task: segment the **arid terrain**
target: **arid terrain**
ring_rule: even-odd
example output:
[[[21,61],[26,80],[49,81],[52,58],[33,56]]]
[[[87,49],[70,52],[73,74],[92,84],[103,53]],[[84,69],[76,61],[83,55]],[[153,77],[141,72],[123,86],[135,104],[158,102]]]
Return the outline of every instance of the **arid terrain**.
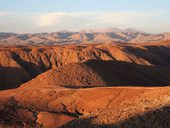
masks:
[[[161,41],[170,40],[170,33],[166,32],[158,34],[154,34],[143,32],[142,31],[131,28],[127,29],[112,28],[108,28],[108,29],[97,30],[93,29],[89,30],[83,30],[79,32],[64,31],[60,31],[51,33],[40,33],[30,34],[24,33],[26,34],[6,33],[0,33],[0,44],[3,45],[26,45],[24,44],[31,45],[52,45],[71,44],[79,44],[84,43],[82,44],[91,43],[108,43],[112,42],[123,43],[142,43],[146,42],[149,43]]]
[[[8,43],[12,40],[18,42],[19,38],[27,42],[33,38],[39,40],[37,35],[18,35],[12,34],[1,36],[0,58],[0,128],[170,128],[170,86],[170,42],[167,37],[163,39],[157,39],[157,35],[147,35],[146,41],[140,31],[133,39],[125,39],[116,41],[114,40],[105,41],[109,38],[104,34],[95,33],[95,40],[93,35],[72,34],[68,37],[79,39],[81,38],[80,42],[62,45],[49,44],[44,46],[42,42],[29,44],[23,42],[16,45]],[[43,34],[52,40],[54,37],[50,34]],[[155,36],[154,41],[149,40],[151,36]],[[87,37],[94,40],[90,43]],[[133,32],[127,32],[124,36],[131,33],[136,34]],[[65,38],[66,33],[60,37]],[[99,40],[104,39],[99,43],[96,38]],[[126,33],[121,31],[119,34]],[[139,42],[142,37],[143,40]]]

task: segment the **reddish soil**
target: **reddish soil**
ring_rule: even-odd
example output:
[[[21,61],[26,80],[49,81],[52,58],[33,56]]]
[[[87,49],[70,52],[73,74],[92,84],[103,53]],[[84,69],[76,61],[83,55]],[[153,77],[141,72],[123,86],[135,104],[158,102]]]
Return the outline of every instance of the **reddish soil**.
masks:
[[[170,63],[169,59],[170,55],[170,42],[166,41],[165,42],[145,44],[104,44],[51,46],[34,46],[12,47],[1,47],[0,52],[0,88],[2,89],[0,92],[0,127],[5,128],[18,128],[23,127],[28,128],[32,127],[41,128],[99,128],[104,127],[108,128],[112,127],[119,128],[148,128],[155,127],[166,128],[170,127],[170,110],[170,86],[170,80],[169,76],[170,72]]]

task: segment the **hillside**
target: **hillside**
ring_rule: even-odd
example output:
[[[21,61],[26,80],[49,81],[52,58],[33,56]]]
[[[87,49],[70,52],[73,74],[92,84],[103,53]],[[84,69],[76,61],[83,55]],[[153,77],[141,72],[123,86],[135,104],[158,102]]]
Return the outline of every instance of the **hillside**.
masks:
[[[119,128],[130,128],[134,127],[139,128],[162,127],[160,128],[170,127],[169,121],[170,87],[169,89],[170,81],[169,75],[170,73],[170,41],[164,41],[160,42],[135,44],[129,43],[119,43],[85,44],[53,46],[2,46],[0,49],[0,100],[0,127],[4,128],[8,127],[12,127],[60,128],[99,128],[104,127],[108,128],[112,127]]]
[[[35,78],[28,82],[22,85],[21,84],[21,88],[35,88],[50,87],[54,87],[56,86],[61,87],[74,88],[89,87],[102,86],[106,86],[107,84],[103,81],[102,77],[86,65],[84,64],[78,63],[65,65],[61,67],[60,67],[57,69],[53,69],[49,70],[46,72],[41,74]]]
[[[122,128],[131,127],[143,128],[152,126],[155,127],[169,127],[169,115],[170,91],[170,87],[155,87],[151,88],[137,87],[127,87],[93,88],[81,89],[50,87],[41,87],[37,88],[22,88],[0,92],[0,126],[9,127],[40,127],[51,128],[49,127],[57,128],[61,127],[68,128],[68,127],[73,128],[97,128],[104,127],[108,128],[113,127],[118,127]]]
[[[40,74],[50,69],[56,69],[62,66],[67,65],[71,63],[84,63],[92,70],[101,77],[102,77],[105,82],[112,85],[129,85],[127,84],[136,85],[169,85],[169,68],[170,60],[169,62],[170,52],[170,44],[169,40],[164,42],[155,43],[147,44],[101,44],[77,45],[55,46],[52,47],[48,46],[39,46],[5,47],[1,47],[0,52],[0,75],[2,79],[0,79],[0,89],[15,88],[28,81]],[[132,76],[137,79],[131,79]],[[61,69],[65,70],[64,67]]]

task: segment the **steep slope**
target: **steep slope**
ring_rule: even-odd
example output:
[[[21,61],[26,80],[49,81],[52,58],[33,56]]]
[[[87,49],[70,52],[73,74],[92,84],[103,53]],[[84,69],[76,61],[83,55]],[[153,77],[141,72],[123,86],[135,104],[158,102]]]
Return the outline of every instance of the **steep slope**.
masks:
[[[29,88],[54,87],[56,86],[61,87],[74,88],[78,88],[106,86],[130,86],[128,85],[135,86],[162,86],[169,85],[170,81],[169,77],[170,71],[169,72],[170,67],[168,66],[164,67],[146,66],[138,65],[125,62],[117,61],[111,61],[93,60],[89,60],[89,61],[82,63],[73,63],[62,66],[57,69],[52,69],[42,74],[30,81],[20,86],[23,87]]]
[[[65,65],[57,69],[52,69],[42,74],[30,81],[22,85],[21,88],[34,88],[51,87],[56,87],[54,86],[62,87],[75,88],[88,87],[101,86],[105,86],[106,84],[99,75],[86,65],[84,64],[72,63],[74,64],[71,64]]]
[[[108,70],[108,72],[112,72],[113,76],[104,75],[109,79],[112,79],[111,85],[127,85],[127,79],[125,75],[129,76],[128,70],[125,68],[123,69],[124,73],[122,73],[125,79],[120,80],[122,74],[118,73],[114,74],[114,70],[122,68],[120,67],[126,67],[130,69],[130,75],[136,75],[137,80],[129,83],[133,85],[138,84],[145,84],[146,82],[154,84],[158,82],[157,86],[158,84],[165,85],[169,84],[169,77],[168,79],[170,60],[169,62],[170,52],[170,43],[169,41],[153,43],[147,44],[116,44],[112,43],[108,44],[93,44],[89,45],[89,44],[76,45],[54,46],[53,47],[47,46],[28,46],[8,47],[4,47],[4,46],[0,48],[0,64],[1,68],[0,70],[1,80],[0,85],[0,89],[14,88],[19,86],[23,83],[50,69],[56,69],[64,65],[67,65],[71,63],[79,63],[86,62],[92,60],[98,60],[94,61],[100,64],[100,60],[107,61],[108,67],[114,67],[110,70],[103,64],[101,67],[100,65],[101,71]],[[113,64],[108,64],[109,61],[114,61],[113,66],[108,66]],[[16,79],[11,79],[11,77]],[[138,80],[142,83],[136,81]],[[134,70],[134,73],[131,72]],[[152,81],[156,80],[156,82]]]

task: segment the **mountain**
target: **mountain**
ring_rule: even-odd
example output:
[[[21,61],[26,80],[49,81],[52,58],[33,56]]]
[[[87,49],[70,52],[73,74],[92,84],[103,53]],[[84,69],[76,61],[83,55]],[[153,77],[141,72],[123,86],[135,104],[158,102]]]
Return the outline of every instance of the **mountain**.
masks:
[[[56,76],[53,72],[58,73],[57,77],[66,78],[71,81],[67,81],[64,86],[67,85],[77,86],[76,81],[82,86],[88,85],[93,86],[98,86],[94,83],[84,83],[76,76],[74,80],[71,80],[70,76],[74,76],[75,74],[73,69],[80,69],[80,73],[87,70],[91,75],[96,77],[91,77],[86,81],[103,81],[109,85],[139,85],[150,85],[148,86],[157,85],[166,85],[170,84],[169,77],[170,53],[170,41],[165,41],[156,43],[129,44],[125,43],[125,44],[110,43],[102,44],[83,44],[73,45],[51,46],[2,46],[0,49],[0,89],[4,89],[15,88],[37,76],[51,69],[55,69],[48,72],[46,76],[53,74],[49,81],[53,82],[53,77]],[[63,74],[54,70],[62,67]],[[83,75],[88,76],[87,74],[83,74],[79,77],[83,77]],[[77,63],[77,65],[73,65],[70,63]]]
[[[93,29],[83,30],[79,32],[74,32],[66,31],[66,30],[50,33],[42,33],[28,34],[24,34],[4,33],[0,33],[0,45],[52,45],[71,44],[90,43],[101,43],[114,42],[121,43],[119,42],[126,43],[142,43],[157,42],[166,40],[170,40],[170,33],[152,34],[147,33],[131,28],[125,29],[113,28],[110,28],[106,29],[99,29],[97,30]]]
[[[81,63],[70,63],[72,64],[65,65],[60,67],[56,69],[52,69],[47,71],[47,72],[41,74],[35,78],[24,84],[20,87],[27,88],[34,88],[51,87],[59,86],[57,87],[75,88],[86,87],[105,86],[107,85],[104,81],[101,76],[94,71],[90,67],[85,64]]]
[[[144,33],[137,36],[143,42],[133,43],[114,42],[102,43],[85,43],[86,40],[106,41],[113,37],[118,37],[113,33],[95,33],[81,33],[83,34],[63,31],[59,33],[21,34],[11,34],[1,37],[6,39],[10,38],[11,41],[18,40],[26,41],[32,39],[40,42],[48,37],[52,40],[59,38],[63,40],[70,38],[79,39],[77,44],[72,44],[62,45],[58,45],[54,46],[53,43],[46,45],[40,43],[39,45],[30,43],[29,45],[15,45],[11,42],[12,46],[4,45],[0,46],[0,127],[5,128],[66,128],[140,128],[150,128],[155,127],[166,128],[170,127],[170,120],[169,116],[170,112],[170,76],[170,40],[163,41],[143,43],[144,37],[158,39],[155,35],[149,35]],[[169,33],[164,33],[166,39],[169,39]],[[129,35],[134,36],[137,34],[131,31]],[[123,39],[129,39],[119,32]]]

